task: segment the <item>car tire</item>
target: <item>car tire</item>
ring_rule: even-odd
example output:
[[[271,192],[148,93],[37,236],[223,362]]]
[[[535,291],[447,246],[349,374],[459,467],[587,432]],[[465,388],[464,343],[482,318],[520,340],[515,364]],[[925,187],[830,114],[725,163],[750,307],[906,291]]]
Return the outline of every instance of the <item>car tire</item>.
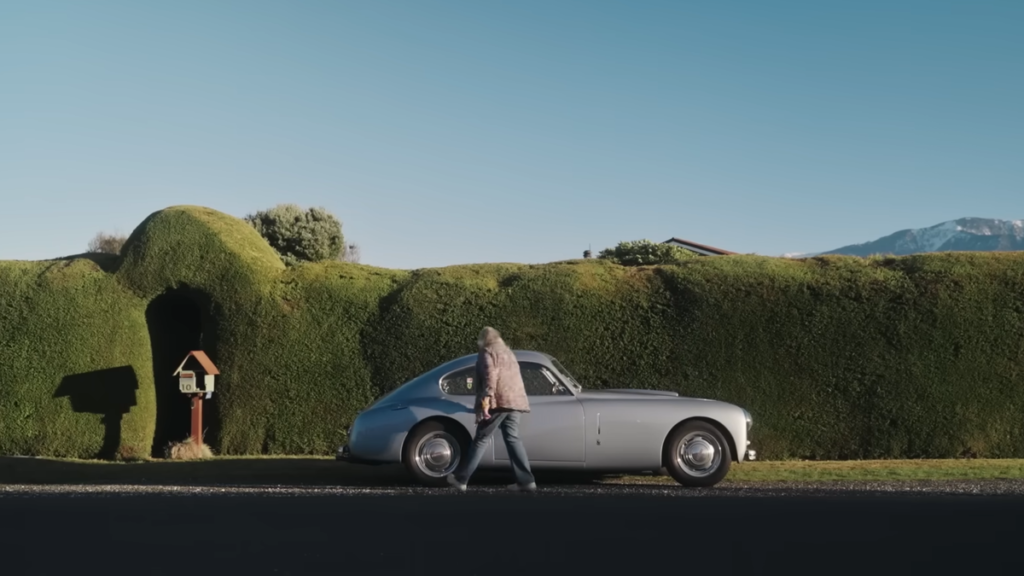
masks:
[[[439,487],[448,485],[445,476],[452,472],[466,454],[468,446],[456,426],[438,421],[428,421],[415,426],[408,436],[403,449],[403,464],[415,482],[423,485]]]
[[[730,446],[722,433],[715,425],[702,421],[692,421],[679,426],[671,432],[664,446],[663,459],[668,473],[680,484],[687,487],[710,487],[720,482],[728,473],[732,460]]]

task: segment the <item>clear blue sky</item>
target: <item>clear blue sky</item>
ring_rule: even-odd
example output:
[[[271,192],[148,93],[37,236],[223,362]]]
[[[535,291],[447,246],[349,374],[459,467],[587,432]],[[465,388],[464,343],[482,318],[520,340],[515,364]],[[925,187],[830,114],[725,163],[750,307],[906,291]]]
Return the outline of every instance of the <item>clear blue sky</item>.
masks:
[[[8,0],[0,4],[0,185],[4,222],[0,229],[0,259],[43,259],[81,252],[98,230],[128,233],[151,212],[176,204],[202,204],[236,216],[284,202],[327,207],[342,220],[346,237],[362,245],[363,263],[399,269],[481,262],[546,262],[579,257],[589,244],[597,251],[623,240],[681,237],[740,252],[766,254],[825,250],[959,217],[1024,218],[1024,1],[602,1],[194,1],[152,2]]]

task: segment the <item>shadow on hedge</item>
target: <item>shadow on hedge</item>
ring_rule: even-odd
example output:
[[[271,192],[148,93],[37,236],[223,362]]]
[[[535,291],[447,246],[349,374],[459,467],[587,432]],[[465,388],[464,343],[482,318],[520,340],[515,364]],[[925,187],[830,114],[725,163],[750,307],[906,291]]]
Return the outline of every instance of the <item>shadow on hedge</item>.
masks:
[[[116,273],[119,269],[123,261],[120,255],[104,253],[91,252],[87,252],[58,258],[56,260],[70,263],[75,260],[82,259],[90,260],[94,263],[103,271],[109,273]]]
[[[122,419],[137,403],[138,378],[133,368],[127,365],[114,368],[66,376],[61,382],[54,394],[54,398],[69,397],[73,412],[86,413],[102,416],[99,421],[104,427],[103,443],[96,457],[102,459],[114,459],[121,444]]]

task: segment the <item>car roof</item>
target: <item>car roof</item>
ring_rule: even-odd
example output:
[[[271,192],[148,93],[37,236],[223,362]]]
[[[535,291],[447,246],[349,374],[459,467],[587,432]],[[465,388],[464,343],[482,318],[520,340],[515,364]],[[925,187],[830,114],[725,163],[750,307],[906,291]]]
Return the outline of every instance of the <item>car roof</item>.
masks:
[[[438,371],[445,372],[473,364],[478,353],[469,354],[453,359],[438,366],[430,372]],[[518,361],[532,361],[546,364],[550,364],[552,359],[550,355],[541,352],[530,350],[512,350]]]
[[[550,361],[552,356],[541,352],[530,350],[522,350],[514,349],[513,352],[516,356],[518,360],[525,360],[530,361],[545,360]],[[452,360],[451,362],[459,362],[474,358],[479,354],[473,353]]]
[[[441,364],[400,386],[383,398],[400,398],[411,393],[416,394],[415,390],[433,390],[440,378],[455,371],[464,369],[474,365],[478,354],[474,353],[455,358]],[[551,366],[553,358],[549,355],[541,352],[530,350],[512,350],[518,361],[535,362]]]
[[[517,359],[529,361],[542,361],[550,362],[552,358],[550,355],[540,352],[529,350],[514,350]]]

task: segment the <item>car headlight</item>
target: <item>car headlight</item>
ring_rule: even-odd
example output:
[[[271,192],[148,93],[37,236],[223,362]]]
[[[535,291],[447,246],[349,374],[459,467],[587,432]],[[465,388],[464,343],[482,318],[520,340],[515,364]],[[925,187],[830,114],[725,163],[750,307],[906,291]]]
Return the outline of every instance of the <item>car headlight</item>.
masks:
[[[752,417],[750,413],[745,409],[743,409],[744,417],[745,415],[747,433],[748,432],[749,433],[752,426]]]

